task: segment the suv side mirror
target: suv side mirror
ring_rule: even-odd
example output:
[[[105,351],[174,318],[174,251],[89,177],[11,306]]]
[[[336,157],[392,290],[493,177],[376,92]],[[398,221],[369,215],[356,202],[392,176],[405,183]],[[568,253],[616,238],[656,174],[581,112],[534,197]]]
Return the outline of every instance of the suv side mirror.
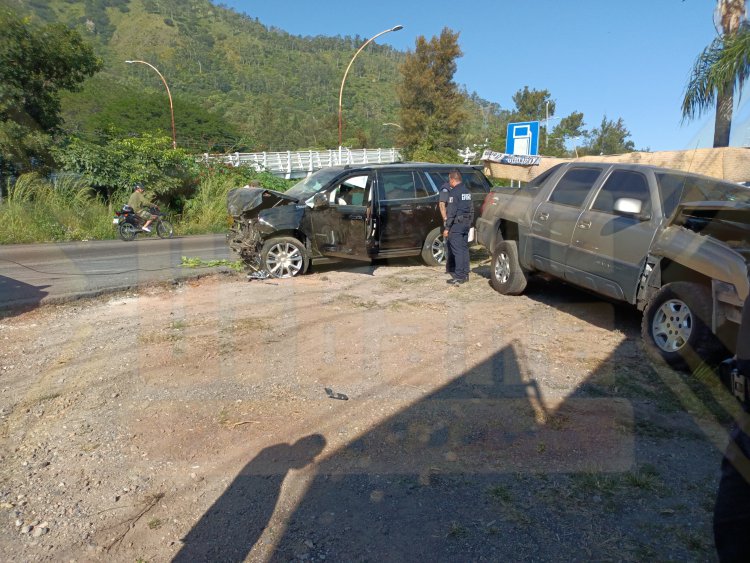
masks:
[[[631,216],[641,221],[647,221],[651,219],[651,215],[647,213],[642,213],[643,203],[641,200],[633,198],[620,198],[615,201],[613,208],[615,213],[620,215]]]

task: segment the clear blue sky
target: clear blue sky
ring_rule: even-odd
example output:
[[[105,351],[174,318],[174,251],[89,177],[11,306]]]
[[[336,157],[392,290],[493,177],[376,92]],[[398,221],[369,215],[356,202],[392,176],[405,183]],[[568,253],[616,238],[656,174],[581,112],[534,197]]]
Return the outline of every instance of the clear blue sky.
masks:
[[[681,124],[680,105],[694,60],[716,35],[713,23],[714,0],[498,0],[465,4],[443,0],[380,0],[372,2],[337,2],[301,0],[274,2],[267,0],[223,0],[223,4],[258,18],[260,22],[299,36],[370,36],[400,23],[405,29],[379,37],[377,41],[403,51],[413,50],[417,36],[438,36],[444,26],[460,33],[459,42],[464,55],[457,62],[456,82],[506,109],[513,108],[512,95],[524,86],[549,90],[557,105],[556,116],[561,117],[578,110],[584,113],[587,130],[598,126],[604,115],[613,120],[622,117],[637,149],[674,150],[712,146],[714,110],[691,122]],[[750,92],[745,92],[739,101],[733,124],[731,146],[750,145]]]

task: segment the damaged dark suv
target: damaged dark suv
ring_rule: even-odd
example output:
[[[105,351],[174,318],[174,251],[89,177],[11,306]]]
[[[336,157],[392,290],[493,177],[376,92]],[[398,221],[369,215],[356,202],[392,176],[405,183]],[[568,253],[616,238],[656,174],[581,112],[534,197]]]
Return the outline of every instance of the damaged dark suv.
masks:
[[[442,222],[438,208],[438,190],[447,180],[449,170],[456,169],[462,173],[464,183],[471,192],[476,209],[475,216],[491,186],[479,167],[420,163],[399,163],[380,165],[338,166],[319,170],[285,192],[246,187],[230,190],[226,204],[234,221],[228,237],[230,246],[242,259],[250,270],[274,277],[287,278],[305,273],[310,264],[344,259],[368,261],[379,258],[419,256],[429,265],[439,265],[445,261],[445,251],[442,233]]]

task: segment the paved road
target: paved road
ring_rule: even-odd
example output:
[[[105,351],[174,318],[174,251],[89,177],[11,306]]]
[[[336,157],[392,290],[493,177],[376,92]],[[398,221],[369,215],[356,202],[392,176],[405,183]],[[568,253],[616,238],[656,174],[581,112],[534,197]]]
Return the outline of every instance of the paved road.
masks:
[[[116,241],[100,241],[48,244],[18,245],[0,245],[0,309],[34,306],[40,304],[99,294],[113,290],[126,289],[149,283],[194,277],[219,268],[185,268],[180,266],[182,256],[202,258],[202,260],[235,259],[222,235],[200,236],[182,237],[166,240],[151,237],[131,242]]]

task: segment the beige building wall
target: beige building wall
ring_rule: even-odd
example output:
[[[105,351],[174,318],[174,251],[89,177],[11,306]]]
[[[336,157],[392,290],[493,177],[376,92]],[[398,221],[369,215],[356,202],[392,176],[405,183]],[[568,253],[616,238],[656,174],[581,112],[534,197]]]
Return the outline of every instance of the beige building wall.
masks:
[[[539,166],[524,166],[501,164],[490,161],[483,161],[486,175],[495,178],[527,182],[559,163],[572,161],[581,162],[619,162],[645,164],[696,173],[736,182],[750,181],[750,148],[726,147],[728,148],[709,148],[680,151],[636,152],[618,155],[592,156],[570,159],[565,159],[550,157],[542,157]]]

